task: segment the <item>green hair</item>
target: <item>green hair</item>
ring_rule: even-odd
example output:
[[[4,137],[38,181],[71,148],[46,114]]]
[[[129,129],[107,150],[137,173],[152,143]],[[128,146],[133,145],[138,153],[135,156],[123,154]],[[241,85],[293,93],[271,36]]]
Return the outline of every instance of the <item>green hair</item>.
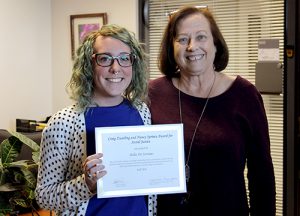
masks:
[[[89,33],[77,50],[75,60],[73,66],[71,79],[66,87],[71,99],[75,100],[78,104],[79,108],[83,110],[91,104],[94,90],[93,67],[92,54],[94,54],[94,44],[98,36],[111,37],[121,41],[130,47],[131,53],[135,55],[136,57],[135,61],[132,67],[133,73],[132,80],[131,82],[125,91],[123,96],[129,100],[133,105],[140,105],[142,101],[146,102],[147,98],[148,82],[148,77],[145,52],[133,33],[122,27],[112,24],[104,25],[100,30]]]

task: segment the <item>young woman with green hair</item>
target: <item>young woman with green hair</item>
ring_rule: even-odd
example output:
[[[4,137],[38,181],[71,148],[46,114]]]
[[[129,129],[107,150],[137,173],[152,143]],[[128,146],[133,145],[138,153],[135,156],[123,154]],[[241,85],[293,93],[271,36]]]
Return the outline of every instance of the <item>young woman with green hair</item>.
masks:
[[[142,125],[150,123],[150,113],[146,104],[147,96],[147,78],[145,58],[145,53],[133,34],[126,29],[116,25],[104,25],[99,31],[93,32],[86,36],[83,42],[77,51],[73,67],[73,73],[68,88],[71,98],[75,101],[74,105],[66,108],[53,115],[44,131],[41,146],[41,163],[39,168],[36,195],[37,201],[42,208],[54,210],[56,215],[94,215],[109,216],[113,215],[132,216],[142,216],[155,215],[156,196],[139,196],[98,199],[96,194],[97,188],[97,180],[103,177],[107,172],[102,162],[102,153],[96,153],[95,146],[95,127]]]

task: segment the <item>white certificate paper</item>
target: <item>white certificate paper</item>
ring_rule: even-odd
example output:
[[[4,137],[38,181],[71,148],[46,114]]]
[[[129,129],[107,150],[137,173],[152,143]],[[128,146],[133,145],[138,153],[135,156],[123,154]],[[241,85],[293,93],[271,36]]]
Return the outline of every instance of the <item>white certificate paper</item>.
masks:
[[[121,126],[119,127],[101,127],[95,128],[96,148],[96,153],[103,152],[103,162],[107,174],[97,182],[97,198],[118,197],[157,194],[186,193],[185,169],[183,131],[183,124],[166,124],[164,125]]]

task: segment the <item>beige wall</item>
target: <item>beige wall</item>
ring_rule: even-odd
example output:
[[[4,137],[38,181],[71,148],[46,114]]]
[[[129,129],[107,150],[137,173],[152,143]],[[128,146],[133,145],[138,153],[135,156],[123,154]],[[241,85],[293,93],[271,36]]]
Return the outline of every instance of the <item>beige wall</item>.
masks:
[[[38,119],[42,119],[52,112],[52,87],[51,42],[51,13],[50,0],[0,0],[0,57],[0,90],[1,94],[0,111],[0,128],[11,129],[15,129],[15,118]]]
[[[0,41],[0,90],[1,94],[0,117],[0,128],[15,130],[15,118],[21,118],[39,120],[43,120],[48,116],[71,103],[65,91],[65,86],[69,79],[71,74],[72,63],[71,56],[70,25],[69,16],[75,14],[98,13],[106,12],[108,15],[108,23],[115,23],[124,26],[137,34],[138,30],[138,19],[137,12],[138,0],[21,0],[0,0],[0,24],[1,28]]]

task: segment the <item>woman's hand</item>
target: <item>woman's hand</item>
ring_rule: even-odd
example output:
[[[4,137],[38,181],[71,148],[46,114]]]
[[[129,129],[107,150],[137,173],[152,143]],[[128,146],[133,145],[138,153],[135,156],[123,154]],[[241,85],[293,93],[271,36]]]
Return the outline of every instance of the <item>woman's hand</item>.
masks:
[[[90,191],[92,192],[96,192],[97,184],[97,180],[101,178],[107,173],[104,169],[105,167],[102,163],[102,159],[101,159],[103,155],[102,153],[96,153],[98,154],[91,155],[87,157],[83,164],[83,172],[85,175],[86,183],[88,186]]]

